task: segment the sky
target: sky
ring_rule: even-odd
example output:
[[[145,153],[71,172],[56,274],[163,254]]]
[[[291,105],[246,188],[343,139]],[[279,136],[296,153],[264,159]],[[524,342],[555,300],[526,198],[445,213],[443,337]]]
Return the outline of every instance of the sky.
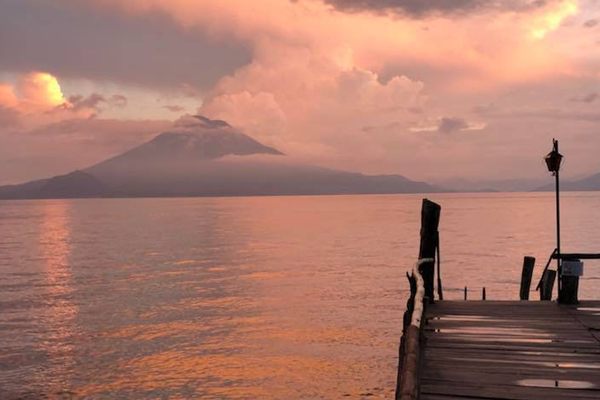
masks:
[[[398,174],[435,183],[548,178],[542,158],[551,148],[551,138],[558,138],[565,161],[563,176],[577,178],[600,171],[600,0],[146,0],[0,0],[0,184],[15,183],[84,168],[143,142],[164,130],[184,114],[199,114],[225,120],[265,144],[275,147],[297,160],[329,167],[375,174]]]

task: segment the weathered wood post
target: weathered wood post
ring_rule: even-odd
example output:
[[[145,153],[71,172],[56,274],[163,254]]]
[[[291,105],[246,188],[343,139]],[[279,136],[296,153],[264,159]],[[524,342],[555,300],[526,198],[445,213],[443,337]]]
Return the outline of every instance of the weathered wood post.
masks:
[[[434,302],[434,277],[436,249],[438,238],[438,230],[441,208],[441,206],[427,199],[423,199],[422,203],[419,259],[431,259],[431,262],[422,263],[418,270],[424,279],[425,296],[428,297],[430,302]]]
[[[522,274],[521,278],[520,293],[520,300],[529,300],[529,295],[532,277],[535,261],[535,257],[525,256],[523,260]]]
[[[555,280],[556,276],[556,271],[554,270],[547,269],[543,274],[540,287],[540,300],[547,301],[552,300],[552,293]]]
[[[423,328],[426,304],[424,291],[424,281],[416,266],[409,277],[409,281],[411,289],[411,294],[407,302],[407,309],[404,315],[404,322],[400,348],[397,381],[395,397],[396,400],[417,400],[419,397],[419,366],[421,361],[423,334]],[[417,264],[418,266],[424,261],[420,260]]]
[[[561,289],[559,293],[559,303],[564,304],[578,304],[578,295],[579,277],[571,276],[561,276]]]

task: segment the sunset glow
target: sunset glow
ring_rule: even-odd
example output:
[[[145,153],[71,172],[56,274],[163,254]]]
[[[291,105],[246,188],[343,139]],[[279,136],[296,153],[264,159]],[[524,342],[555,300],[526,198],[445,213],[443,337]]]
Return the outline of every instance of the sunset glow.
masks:
[[[548,33],[557,29],[566,18],[577,14],[578,10],[578,5],[576,0],[568,0],[559,4],[549,11],[540,16],[534,23],[535,27],[531,31],[532,36],[537,39],[543,39]]]
[[[49,73],[39,72],[35,72],[25,76],[21,81],[18,89],[25,101],[38,104],[49,108],[58,106],[66,102],[57,79]]]
[[[494,2],[388,2],[321,0],[215,1],[163,0],[92,0],[81,2],[57,1],[53,11],[30,0],[19,2],[11,0],[2,15],[24,21],[14,37],[22,36],[24,47],[7,46],[0,67],[0,100],[4,118],[12,123],[4,126],[4,135],[19,132],[26,149],[49,146],[27,132],[54,132],[57,124],[77,125],[68,138],[62,134],[63,148],[79,148],[74,154],[96,154],[87,165],[131,147],[142,124],[144,134],[136,137],[139,144],[158,126],[165,126],[186,114],[195,113],[226,121],[258,140],[302,162],[369,173],[403,174],[416,179],[440,182],[462,178],[482,180],[511,176],[537,180],[542,174],[527,155],[554,136],[564,136],[564,147],[579,154],[564,173],[589,174],[600,168],[591,145],[568,139],[571,134],[595,143],[597,96],[600,91],[598,72],[600,15],[594,0],[570,0]],[[53,16],[43,23],[57,39],[41,58],[42,48],[36,44],[45,33],[39,30],[30,9]],[[67,154],[60,170],[48,164],[49,172],[66,172],[87,164]],[[111,140],[111,149],[98,146],[116,131],[128,131],[125,141]],[[26,175],[12,165],[13,173],[0,178],[8,183]],[[68,29],[71,14],[77,15],[81,23]],[[501,162],[508,153],[516,156],[509,165]],[[103,130],[85,127],[91,124],[103,124]],[[455,121],[455,125],[440,125],[444,121]]]
[[[302,399],[531,398],[596,398],[600,384],[600,348],[589,332],[600,325],[593,317],[600,269],[600,233],[600,111],[600,0],[0,0],[0,344],[0,399]]]

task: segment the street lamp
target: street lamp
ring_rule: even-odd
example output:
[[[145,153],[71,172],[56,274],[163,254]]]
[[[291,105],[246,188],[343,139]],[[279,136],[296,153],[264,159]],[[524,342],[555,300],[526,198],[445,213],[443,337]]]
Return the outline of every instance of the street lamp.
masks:
[[[558,141],[555,139],[553,139],[553,150],[545,156],[545,160],[548,170],[558,177],[558,174],[563,157],[558,151]]]
[[[563,157],[558,150],[558,141],[553,138],[553,148],[551,152],[546,155],[545,160],[548,169],[555,177],[556,203],[556,231],[557,245],[556,249],[557,263],[557,273],[559,277],[558,281],[559,289],[559,295],[561,290],[561,276],[560,241],[560,212],[559,189],[559,170]]]

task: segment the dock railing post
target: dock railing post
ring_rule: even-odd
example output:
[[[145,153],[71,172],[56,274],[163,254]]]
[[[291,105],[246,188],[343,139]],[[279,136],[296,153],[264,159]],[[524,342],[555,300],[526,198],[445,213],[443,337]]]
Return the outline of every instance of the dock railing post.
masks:
[[[404,315],[403,322],[403,334],[400,343],[397,382],[395,397],[396,400],[417,400],[419,396],[419,366],[421,362],[422,351],[423,329],[426,303],[425,298],[424,281],[419,271],[419,267],[424,263],[434,261],[430,259],[419,260],[408,277],[410,285],[411,293],[407,303],[407,309]]]
[[[535,262],[535,257],[525,256],[523,260],[522,275],[521,279],[520,292],[520,300],[529,300],[529,295],[532,278]]]
[[[431,261],[422,263],[419,267],[419,271],[424,280],[425,294],[428,298],[430,302],[434,302],[434,282],[435,266],[436,248],[438,240],[438,229],[441,210],[441,206],[427,199],[423,199],[422,203],[419,259],[431,259]]]
[[[548,269],[544,271],[540,284],[540,300],[544,301],[548,301],[552,300],[552,296],[553,288],[556,276],[556,271]]]

